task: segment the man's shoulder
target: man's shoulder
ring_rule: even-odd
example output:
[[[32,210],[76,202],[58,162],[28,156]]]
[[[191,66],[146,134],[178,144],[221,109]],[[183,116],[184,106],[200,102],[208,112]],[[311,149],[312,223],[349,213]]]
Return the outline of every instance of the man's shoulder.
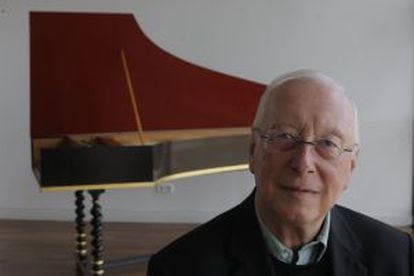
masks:
[[[414,255],[414,246],[412,238],[406,233],[392,226],[386,224],[378,220],[341,206],[337,206],[332,209],[332,218],[333,238],[335,243],[340,243],[347,248],[347,252],[355,252],[356,256],[363,262],[372,273],[372,275],[381,275],[385,271],[393,271],[393,275],[413,275],[408,271],[414,271],[414,265],[413,261]],[[339,249],[344,247],[335,247]]]
[[[184,251],[193,250],[198,247],[205,246],[211,247],[215,243],[219,242],[223,239],[226,239],[229,234],[231,227],[232,226],[237,212],[237,208],[233,208],[200,225],[195,228],[189,232],[180,237],[160,251],[160,254],[164,254],[170,251]]]
[[[380,234],[402,235],[404,235],[404,233],[396,228],[381,221],[374,218],[351,209],[340,205],[336,205],[333,209],[333,212],[336,212],[338,214],[349,223],[350,223],[352,227],[356,227],[360,231],[364,231],[365,228],[367,232],[371,232],[372,230],[376,230],[380,232]]]
[[[336,221],[341,220],[345,221],[355,235],[362,244],[369,244],[369,248],[379,248],[381,247],[387,250],[392,250],[392,248],[396,248],[396,245],[406,245],[410,241],[408,234],[394,227],[369,216],[337,204],[332,210],[333,215]]]
[[[178,269],[185,267],[187,271],[195,271],[200,267],[207,268],[224,267],[228,264],[225,261],[229,242],[233,230],[239,222],[244,208],[241,204],[215,217],[209,221],[197,227],[174,241],[162,249],[152,257],[149,265],[151,271],[161,266],[168,267],[174,267]],[[179,264],[186,262],[185,266]]]

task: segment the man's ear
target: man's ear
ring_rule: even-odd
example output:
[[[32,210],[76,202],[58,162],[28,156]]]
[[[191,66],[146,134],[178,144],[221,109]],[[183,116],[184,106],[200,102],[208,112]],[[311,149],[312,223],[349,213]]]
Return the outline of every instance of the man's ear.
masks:
[[[351,163],[351,173],[353,173],[356,167],[359,155],[359,149],[357,149],[352,158]]]
[[[249,170],[253,175],[254,173],[254,153],[256,145],[254,134],[252,133],[250,137],[249,148]]]
[[[358,157],[358,155],[359,151],[358,151],[354,153],[354,155],[350,161],[351,162],[350,164],[351,176],[356,168]],[[350,185],[351,181],[350,181],[344,186],[343,190],[347,190]]]

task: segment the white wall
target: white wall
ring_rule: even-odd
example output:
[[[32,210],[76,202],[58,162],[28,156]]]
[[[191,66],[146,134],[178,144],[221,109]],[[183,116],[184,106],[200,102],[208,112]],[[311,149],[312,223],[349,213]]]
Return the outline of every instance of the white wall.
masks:
[[[314,0],[259,0],[255,1],[159,0],[0,0],[0,218],[51,219],[73,219],[73,198],[71,193],[40,193],[30,168],[29,105],[29,35],[28,12],[32,10],[67,11],[126,12],[134,13],[142,28],[157,44],[181,58],[223,72],[266,83],[279,74],[296,68],[314,68],[328,73],[343,83],[359,106],[363,147],[358,169],[351,188],[344,196],[342,203],[392,224],[411,224],[412,171],[413,69],[413,35],[414,27],[413,0],[368,0],[364,1]],[[106,219],[122,221],[203,221],[235,204],[248,194],[252,186],[252,178],[246,171],[174,181],[176,188],[172,195],[158,194],[152,189],[108,191],[103,198]]]

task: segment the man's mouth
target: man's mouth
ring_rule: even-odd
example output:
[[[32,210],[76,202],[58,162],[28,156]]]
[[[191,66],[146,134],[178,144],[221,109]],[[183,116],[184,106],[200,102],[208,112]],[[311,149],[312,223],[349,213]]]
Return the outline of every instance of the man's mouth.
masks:
[[[318,194],[319,192],[317,190],[305,188],[295,187],[289,187],[284,186],[282,189],[288,192],[300,195],[303,194],[303,195],[310,194]]]

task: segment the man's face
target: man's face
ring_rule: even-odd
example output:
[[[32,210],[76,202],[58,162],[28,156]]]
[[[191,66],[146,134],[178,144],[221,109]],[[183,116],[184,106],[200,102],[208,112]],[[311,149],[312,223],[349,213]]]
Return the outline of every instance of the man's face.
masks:
[[[270,151],[266,139],[261,138],[259,133],[253,131],[250,155],[250,171],[254,173],[257,190],[256,197],[259,210],[264,219],[295,225],[302,225],[321,221],[349,184],[356,160],[356,153],[345,152],[332,159],[321,156],[311,144],[298,144],[293,149]],[[288,133],[306,141],[313,141],[323,139],[329,139],[341,147],[351,146],[355,141],[353,136],[354,124],[354,115],[350,104],[342,94],[332,90],[332,88],[311,82],[290,81],[282,85],[269,100],[265,114],[265,122],[260,128],[263,133]]]

